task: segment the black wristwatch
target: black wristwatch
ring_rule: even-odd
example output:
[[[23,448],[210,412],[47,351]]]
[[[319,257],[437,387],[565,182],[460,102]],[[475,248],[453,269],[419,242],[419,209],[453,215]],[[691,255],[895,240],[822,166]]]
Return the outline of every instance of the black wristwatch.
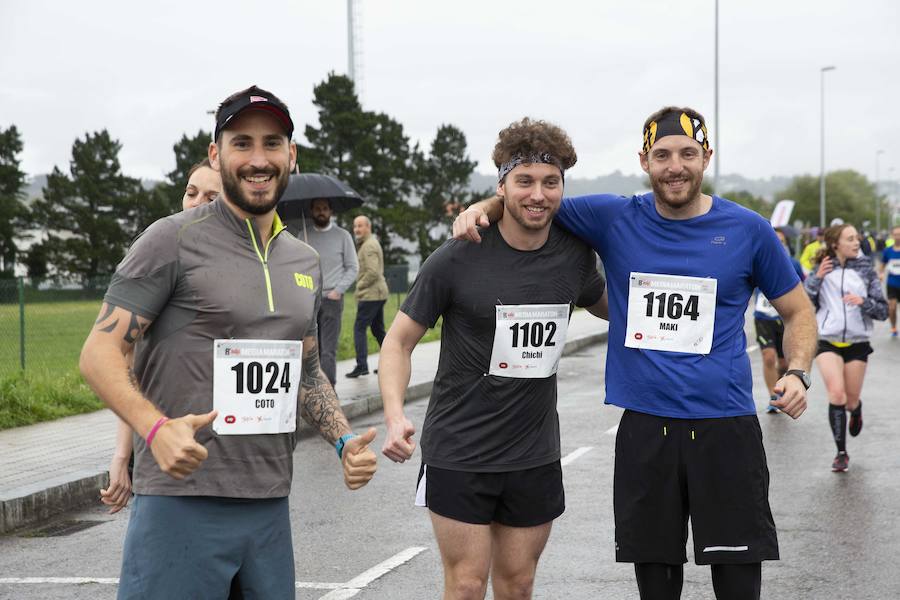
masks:
[[[810,388],[811,384],[811,380],[807,372],[797,369],[792,369],[787,371],[786,371],[785,375],[794,375],[800,379],[806,390]]]

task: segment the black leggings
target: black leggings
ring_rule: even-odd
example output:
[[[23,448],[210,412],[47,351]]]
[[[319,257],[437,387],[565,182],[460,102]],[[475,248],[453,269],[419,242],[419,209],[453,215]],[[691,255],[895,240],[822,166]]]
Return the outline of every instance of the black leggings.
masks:
[[[711,566],[713,586],[716,598],[722,600],[759,600],[761,592],[761,563],[751,563],[749,564],[719,564]],[[660,563],[635,563],[634,567],[641,600],[680,600],[683,581],[683,565],[668,565]]]

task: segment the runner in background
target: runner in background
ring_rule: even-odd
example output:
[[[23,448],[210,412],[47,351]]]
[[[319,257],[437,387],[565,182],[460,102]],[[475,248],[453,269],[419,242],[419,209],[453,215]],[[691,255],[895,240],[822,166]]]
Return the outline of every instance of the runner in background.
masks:
[[[778,408],[773,404],[778,398],[774,390],[776,383],[786,373],[788,366],[783,347],[784,324],[777,311],[763,294],[757,289],[755,295],[754,322],[755,322],[756,338],[762,354],[763,373],[769,397],[769,402],[766,408],[766,413],[775,414],[779,412]],[[783,230],[776,228],[776,234],[790,257],[791,263],[802,282],[806,278],[800,264],[793,256],[789,241]]]
[[[882,252],[881,259],[880,275],[886,284],[886,294],[888,301],[888,316],[891,327],[891,337],[896,338],[898,334],[897,327],[897,305],[900,300],[900,225],[892,228],[891,244],[886,246]]]
[[[816,258],[816,270],[805,280],[805,288],[816,306],[819,338],[815,361],[825,383],[829,401],[828,418],[837,450],[832,466],[834,472],[846,472],[849,468],[849,456],[846,450],[847,412],[850,411],[849,430],[851,436],[858,436],[863,427],[862,404],[860,397],[869,354],[873,351],[869,342],[873,328],[872,320],[884,320],[887,316],[887,304],[881,290],[881,283],[873,268],[871,259],[860,252],[860,241],[856,230],[851,224],[841,224],[825,229],[823,246]]]
[[[805,246],[801,253],[799,261],[804,270],[808,274],[813,270],[815,258],[818,252],[822,248],[823,242],[823,229],[816,227],[812,227],[810,232],[815,239]]]
[[[208,158],[204,158],[203,160],[192,166],[188,172],[188,180],[182,200],[182,210],[186,210],[214,201],[222,192],[222,184],[220,174],[212,168]]]

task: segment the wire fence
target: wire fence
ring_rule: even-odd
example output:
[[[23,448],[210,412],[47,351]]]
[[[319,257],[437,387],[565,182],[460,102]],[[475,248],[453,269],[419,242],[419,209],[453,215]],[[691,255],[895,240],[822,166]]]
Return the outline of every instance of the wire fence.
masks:
[[[110,278],[106,276],[79,283],[46,279],[21,278],[0,280],[0,377],[24,371],[30,374],[62,374],[76,369],[81,347],[97,315]]]

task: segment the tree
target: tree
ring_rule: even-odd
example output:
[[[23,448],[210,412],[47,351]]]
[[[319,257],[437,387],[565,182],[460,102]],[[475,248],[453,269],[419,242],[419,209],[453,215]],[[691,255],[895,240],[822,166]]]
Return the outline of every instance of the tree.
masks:
[[[6,130],[0,129],[0,277],[12,275],[17,252],[16,236],[26,225],[28,211],[23,201],[26,174],[21,170],[18,155],[24,149],[21,137],[16,127],[12,125]]]
[[[317,172],[333,176],[347,183],[363,196],[366,205],[358,212],[368,215],[379,238],[387,263],[404,261],[404,252],[397,244],[398,238],[410,240],[414,237],[417,213],[409,208],[408,197],[412,189],[412,155],[418,149],[411,149],[401,124],[384,113],[378,113],[362,110],[351,79],[331,72],[325,81],[314,87],[314,104],[318,109],[319,128],[307,125],[304,132],[310,147],[299,147],[301,172]],[[350,215],[338,218],[346,226]]]
[[[753,195],[750,191],[739,190],[725,193],[724,197],[759,214],[768,219],[771,217],[773,206],[763,198]]]
[[[462,205],[469,198],[468,184],[476,165],[467,155],[467,142],[463,132],[452,125],[445,124],[439,128],[432,143],[428,158],[418,152],[413,158],[416,169],[416,189],[421,199],[420,221],[416,233],[420,257],[424,260],[446,240],[447,226],[452,223],[453,209]]]
[[[104,130],[76,140],[73,145],[69,174],[65,174],[57,166],[49,176],[41,198],[35,201],[32,212],[35,221],[48,231],[47,237],[34,252],[45,255],[58,276],[80,278],[85,284],[93,285],[95,277],[112,273],[123,256],[135,229],[136,206],[147,199],[139,180],[122,175],[118,155],[122,145]]]
[[[875,222],[876,187],[863,175],[853,170],[841,170],[828,173],[825,179],[826,203],[826,226],[833,218],[840,218],[859,227],[866,221]],[[820,221],[820,181],[818,176],[805,175],[794,177],[790,185],[776,195],[776,199],[793,199],[796,203],[792,217],[812,225],[818,225]],[[877,199],[882,203],[882,214],[887,214],[883,196]]]
[[[177,191],[178,195],[177,207],[173,207],[173,212],[181,209],[181,201],[188,178],[188,172],[192,166],[207,158],[209,145],[212,140],[212,134],[201,129],[192,137],[183,134],[180,140],[173,145],[173,149],[175,156],[175,169],[167,174],[168,179]]]

